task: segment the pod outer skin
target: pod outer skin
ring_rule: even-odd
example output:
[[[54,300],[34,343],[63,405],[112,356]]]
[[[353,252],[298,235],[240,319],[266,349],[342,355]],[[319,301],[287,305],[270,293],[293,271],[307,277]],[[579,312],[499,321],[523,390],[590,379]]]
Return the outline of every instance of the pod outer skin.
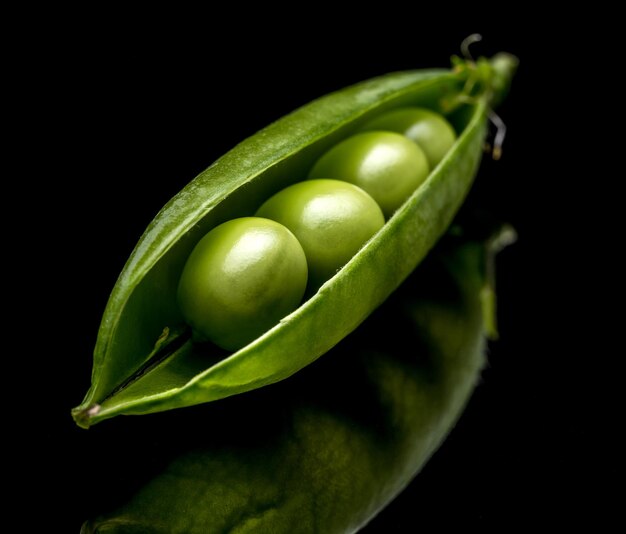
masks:
[[[72,412],[78,425],[85,427],[118,414],[144,414],[203,403],[242,393],[283,380],[316,360],[357,327],[411,273],[445,231],[468,192],[480,160],[485,133],[488,98],[479,99],[471,108],[455,146],[428,178],[352,260],[303,305],[262,336],[240,350],[209,367],[198,367],[198,361],[191,364],[183,351],[124,388],[126,380],[146,364],[161,333],[181,320],[175,301],[175,288],[185,259],[197,241],[213,226],[231,218],[252,214],[264,200],[285,186],[284,177],[289,176],[294,182],[303,179],[314,160],[329,147],[351,134],[376,114],[409,103],[437,106],[443,95],[454,95],[463,83],[463,73],[438,70],[396,73],[364,82],[319,99],[276,122],[245,141],[217,161],[174,197],[153,220],[129,259],[114,288],[103,317],[95,349],[91,387],[81,405]]]
[[[464,408],[484,364],[485,342],[480,294],[484,286],[485,247],[477,242],[451,247],[426,262],[362,326],[331,350],[332,358],[324,358],[281,384],[184,411],[190,418],[169,416],[170,426],[164,426],[160,415],[152,428],[142,430],[143,437],[152,444],[164,430],[177,436],[178,447],[164,452],[164,466],[116,510],[84,524],[82,533],[151,533],[190,534],[270,532],[276,534],[355,533],[407,485],[441,443]],[[142,462],[142,447],[138,447],[137,462]]]

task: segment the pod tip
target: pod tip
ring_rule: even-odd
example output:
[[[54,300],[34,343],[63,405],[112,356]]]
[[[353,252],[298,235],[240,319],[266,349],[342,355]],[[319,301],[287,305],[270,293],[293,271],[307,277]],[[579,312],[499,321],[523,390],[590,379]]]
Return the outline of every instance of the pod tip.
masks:
[[[92,404],[86,407],[80,406],[72,410],[72,416],[77,425],[82,428],[87,429],[90,427],[92,418],[99,413],[101,408],[99,404]]]

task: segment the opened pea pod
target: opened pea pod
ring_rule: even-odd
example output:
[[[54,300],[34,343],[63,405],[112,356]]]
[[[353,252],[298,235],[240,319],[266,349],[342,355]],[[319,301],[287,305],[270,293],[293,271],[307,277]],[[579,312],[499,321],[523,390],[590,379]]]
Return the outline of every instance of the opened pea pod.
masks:
[[[503,97],[517,60],[503,53],[492,60],[458,62],[453,70],[425,70],[395,73],[370,80],[320,98],[281,119],[238,145],[193,180],[160,211],[139,241],[113,289],[102,320],[94,353],[91,389],[72,415],[83,428],[116,415],[151,413],[213,401],[278,382],[309,365],[358,327],[411,273],[446,230],[471,186],[483,150],[489,107]],[[411,113],[419,120],[436,117],[427,128],[437,139],[412,138]]]

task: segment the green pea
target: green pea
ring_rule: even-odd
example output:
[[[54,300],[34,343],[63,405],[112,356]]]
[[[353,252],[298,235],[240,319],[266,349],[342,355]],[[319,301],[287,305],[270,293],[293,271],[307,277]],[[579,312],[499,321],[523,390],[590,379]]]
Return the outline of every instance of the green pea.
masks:
[[[410,107],[397,109],[381,115],[367,124],[364,129],[369,130],[387,130],[400,133],[419,145],[427,157],[430,168],[434,168],[450,150],[456,140],[456,135],[455,131],[448,121],[440,114],[423,108]]]
[[[301,300],[307,283],[307,266],[304,252],[298,241],[290,231],[282,225],[266,219],[251,217],[245,217],[228,221],[216,227],[201,239],[192,252],[184,268],[178,287],[178,303],[185,318],[195,331],[226,350],[236,350],[244,346],[275,325],[278,321],[297,307]]]
[[[428,161],[422,150],[417,145],[398,133],[390,132],[376,131],[361,133],[350,137],[334,146],[317,161],[309,173],[309,178],[329,178],[343,180],[359,186],[372,196],[379,205],[386,217],[390,217],[404,202],[426,179],[429,173]]]
[[[313,290],[330,278],[345,264],[350,260],[369,238],[373,236],[384,224],[384,217],[378,205],[367,193],[357,186],[337,180],[321,179],[301,182],[286,188],[274,195],[259,208],[256,215],[277,221],[289,228],[299,240],[306,254],[309,270],[309,289]]]

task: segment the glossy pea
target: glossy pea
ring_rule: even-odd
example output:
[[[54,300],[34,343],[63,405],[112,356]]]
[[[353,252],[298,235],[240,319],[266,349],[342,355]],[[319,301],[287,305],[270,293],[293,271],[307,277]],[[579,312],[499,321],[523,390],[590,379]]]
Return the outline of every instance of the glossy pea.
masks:
[[[348,138],[334,146],[317,161],[309,173],[309,178],[330,178],[344,180],[360,187],[370,194],[379,205],[388,219],[426,179],[429,173],[429,167],[426,157],[421,149],[402,135],[392,132],[377,131],[361,133]]]
[[[276,324],[279,320],[297,307],[302,298],[307,283],[307,267],[305,255],[298,241],[286,227],[273,221],[257,217],[244,217],[223,223],[204,236],[195,247],[185,265],[178,288],[178,303],[186,320],[200,337],[205,337],[226,350],[237,350],[259,336]]]
[[[419,145],[426,156],[431,170],[440,162],[453,146],[456,140],[456,133],[450,123],[441,115],[428,109],[413,107],[407,107],[394,110],[383,114],[366,124],[365,130],[388,130],[402,134]]]
[[[286,188],[271,197],[259,209],[255,215],[277,221],[290,229],[300,242],[306,254],[309,271],[309,288],[314,290],[331,277],[356,254],[366,241],[372,237],[384,224],[384,218],[380,208],[370,195],[358,187],[348,183],[336,180],[321,179],[301,182]]]

